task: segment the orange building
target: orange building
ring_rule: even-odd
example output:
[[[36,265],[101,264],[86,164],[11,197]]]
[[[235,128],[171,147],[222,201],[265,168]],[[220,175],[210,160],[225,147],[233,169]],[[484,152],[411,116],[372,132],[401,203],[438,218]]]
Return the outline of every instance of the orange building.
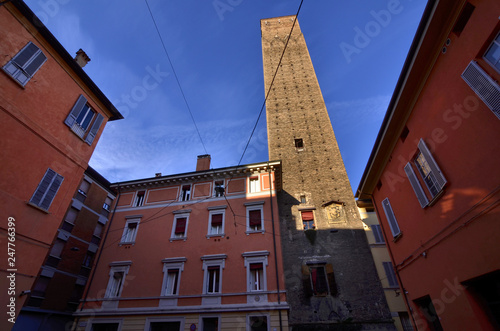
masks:
[[[498,330],[500,326],[500,206],[500,85],[500,2],[494,0],[444,1],[429,2],[411,48],[357,192],[358,199],[373,199],[400,285],[417,330]]]
[[[148,330],[232,330],[241,329],[254,330],[287,329],[287,305],[284,286],[276,193],[280,188],[280,162],[269,162],[216,169],[210,169],[210,156],[204,155],[198,158],[197,171],[188,173],[164,176],[158,173],[156,177],[112,184],[118,191],[117,203],[98,257],[94,277],[90,279],[81,308],[76,313],[78,330],[118,330],[132,328]]]
[[[30,290],[83,175],[101,133],[107,121],[123,117],[76,62],[22,1],[15,0],[3,3],[0,7],[0,68],[0,161],[0,210],[2,251],[10,254],[8,259],[3,257],[0,263],[1,268],[0,287],[3,293],[0,300],[1,307],[8,307],[7,318],[1,318],[0,329],[10,330],[26,298],[25,293]]]

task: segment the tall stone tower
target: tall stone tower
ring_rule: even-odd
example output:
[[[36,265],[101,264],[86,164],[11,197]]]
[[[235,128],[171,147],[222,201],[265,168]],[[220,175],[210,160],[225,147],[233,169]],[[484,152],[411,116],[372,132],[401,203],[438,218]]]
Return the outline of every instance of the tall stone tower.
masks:
[[[382,288],[380,284],[341,156],[305,41],[296,21],[295,25],[266,102],[269,156],[270,160],[282,160],[282,179],[283,189],[278,196],[280,220],[281,239],[286,282],[287,300],[290,305],[289,322],[293,330],[356,330],[371,329],[390,330],[394,328]],[[261,20],[265,91],[268,92],[296,16],[286,16]]]

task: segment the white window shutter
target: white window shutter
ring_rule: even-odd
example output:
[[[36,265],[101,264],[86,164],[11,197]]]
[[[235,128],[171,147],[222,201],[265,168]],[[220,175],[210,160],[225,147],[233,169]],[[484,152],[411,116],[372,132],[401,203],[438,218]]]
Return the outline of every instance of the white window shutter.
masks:
[[[389,286],[394,287],[399,286],[395,272],[391,262],[383,262],[383,264],[386,274],[388,280]]]
[[[414,191],[421,206],[423,208],[427,206],[429,202],[418,180],[412,167],[410,162],[405,165],[404,169]]]
[[[500,87],[497,82],[490,77],[475,61],[471,61],[461,76],[464,80],[469,86],[493,112],[500,120]]]
[[[387,198],[382,201],[382,206],[384,210],[387,219],[392,232],[393,236],[394,237],[398,236],[401,232],[397,221],[394,214],[388,198]]]
[[[71,128],[75,122],[79,114],[87,102],[87,99],[82,95],[80,95],[77,101],[66,119],[64,123]]]
[[[91,145],[96,136],[99,129],[102,123],[104,118],[101,114],[97,113],[97,116],[85,140],[89,145]]]
[[[30,64],[26,66],[25,71],[31,78],[38,70],[41,66],[47,59],[45,55],[41,52],[39,52],[35,57]]]
[[[13,78],[23,86],[24,86],[43,64],[47,59],[47,58],[39,48],[33,43],[29,42],[26,46],[7,63],[2,69],[9,74]]]
[[[419,142],[418,147],[420,151],[424,156],[430,168],[436,179],[438,186],[438,190],[441,191],[447,182],[439,167],[433,157],[422,138]]]
[[[30,42],[11,60],[20,68],[21,68],[25,67],[28,62],[39,50],[39,49],[36,45],[31,42]]]

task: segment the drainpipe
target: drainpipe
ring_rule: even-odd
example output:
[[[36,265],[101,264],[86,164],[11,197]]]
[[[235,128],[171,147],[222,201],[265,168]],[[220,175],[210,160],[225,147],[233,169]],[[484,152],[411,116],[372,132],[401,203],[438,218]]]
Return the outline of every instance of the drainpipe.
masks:
[[[274,221],[273,200],[272,189],[271,170],[268,161],[269,183],[270,198],[271,212],[272,227],[273,241],[275,261],[276,281],[277,289],[278,305],[280,306],[281,302],[280,297],[280,286],[279,282],[278,261],[276,243],[275,226]],[[279,317],[280,331],[282,331],[282,319],[281,310],[279,307],[278,311]]]
[[[85,294],[81,304],[80,311],[82,311],[85,303],[87,299],[90,288],[95,275],[95,274],[105,243],[113,221],[118,203],[121,195],[120,191],[120,187],[118,184],[118,195],[116,199],[116,202],[109,221],[105,235],[102,241],[101,242],[101,249],[99,249],[99,252],[93,268],[91,276],[90,276]],[[72,330],[72,331],[76,331],[80,317],[77,317],[77,319]]]
[[[402,291],[403,296],[410,313],[410,315],[416,330],[418,331],[418,328],[414,318],[412,309],[409,302],[408,298],[398,271],[395,267],[395,273],[396,275]],[[379,224],[381,219],[378,210],[379,209],[375,207],[374,199],[372,194],[368,194],[371,198],[371,200],[375,208],[376,214],[379,221]],[[395,260],[393,255],[391,249],[390,250],[387,244],[386,246],[388,251],[390,255],[393,265],[395,265]],[[383,233],[386,243],[388,242],[387,239],[388,238],[384,229],[384,227],[380,227]]]

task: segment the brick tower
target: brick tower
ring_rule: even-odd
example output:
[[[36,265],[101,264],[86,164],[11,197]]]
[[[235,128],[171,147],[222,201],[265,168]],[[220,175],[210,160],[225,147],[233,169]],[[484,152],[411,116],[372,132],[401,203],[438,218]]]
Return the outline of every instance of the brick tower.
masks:
[[[269,156],[270,160],[282,160],[282,171],[283,189],[278,196],[287,300],[291,307],[289,321],[292,330],[333,330],[394,329],[391,317],[366,239],[347,175],[305,41],[296,21],[293,31],[266,103]],[[295,19],[295,15],[261,20],[261,24],[265,89],[267,93]]]

